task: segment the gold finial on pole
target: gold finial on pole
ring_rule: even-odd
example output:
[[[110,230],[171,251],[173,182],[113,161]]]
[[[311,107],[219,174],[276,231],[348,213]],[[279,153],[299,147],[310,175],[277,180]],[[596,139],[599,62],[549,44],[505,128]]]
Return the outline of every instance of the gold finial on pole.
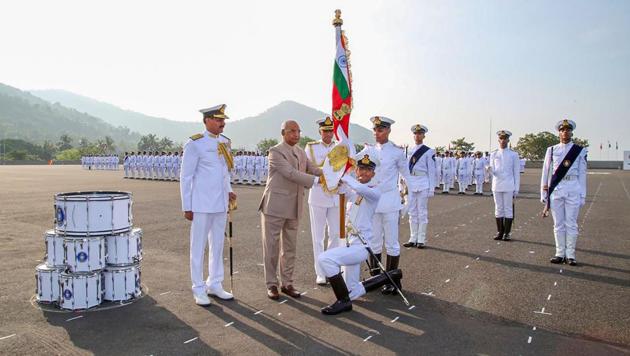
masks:
[[[340,9],[336,9],[335,12],[335,18],[332,23],[335,26],[339,26],[343,25],[343,21],[341,18],[341,11]]]

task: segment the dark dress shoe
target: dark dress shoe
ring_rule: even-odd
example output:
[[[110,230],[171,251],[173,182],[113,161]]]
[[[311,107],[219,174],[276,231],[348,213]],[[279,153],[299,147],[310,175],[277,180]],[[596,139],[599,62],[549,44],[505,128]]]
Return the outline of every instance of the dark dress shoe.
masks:
[[[403,244],[403,246],[408,248],[411,247],[416,247],[416,243],[414,242],[407,242]]]
[[[568,264],[572,266],[576,266],[577,265],[577,261],[576,260],[572,258],[568,258]]]
[[[272,286],[267,289],[267,297],[273,300],[278,300],[279,298],[279,294],[278,289],[276,286]]]
[[[343,312],[352,311],[352,302],[348,299],[346,300],[338,300],[336,301],[332,304],[321,309],[322,314],[329,315],[335,315]]]
[[[418,249],[423,249],[425,248],[425,244],[423,243],[417,243],[416,246]]]
[[[291,285],[290,285],[286,287],[281,287],[282,294],[283,293],[288,295],[291,297],[296,298],[300,298],[301,294],[298,290],[297,290]]]
[[[497,240],[502,240],[503,238],[503,234],[501,233],[499,233],[492,239]]]
[[[556,256],[551,259],[550,258],[550,262],[556,264],[560,264],[564,262],[564,257]]]

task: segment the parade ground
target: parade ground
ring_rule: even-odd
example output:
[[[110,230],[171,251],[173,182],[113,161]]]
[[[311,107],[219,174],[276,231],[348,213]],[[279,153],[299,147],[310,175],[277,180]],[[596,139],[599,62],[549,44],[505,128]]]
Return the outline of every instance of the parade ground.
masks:
[[[298,300],[282,295],[279,301],[268,300],[263,275],[259,207],[263,186],[235,186],[239,209],[233,213],[234,301],[213,300],[211,307],[194,305],[189,272],[189,223],[182,216],[178,183],[123,179],[123,171],[87,171],[78,166],[0,166],[0,355],[84,355],[294,354],[433,355],[630,355],[630,172],[593,170],[588,173],[588,197],[578,219],[580,234],[577,245],[577,266],[549,264],[555,252],[551,217],[542,220],[539,196],[540,170],[528,169],[522,176],[512,240],[496,242],[492,198],[485,186],[485,196],[436,194],[429,202],[428,248],[401,249],[402,286],[411,306],[404,305],[401,298],[372,292],[354,302],[352,312],[330,317],[321,314],[319,309],[335,300],[331,287],[316,286],[308,214],[303,214],[298,239],[295,287],[304,293]],[[44,258],[44,232],[53,227],[55,192],[121,190],[133,193],[133,224],[143,229],[142,285],[146,294],[131,304],[72,313],[38,306],[35,300],[35,268]],[[409,230],[406,216],[400,222],[400,243],[407,242]],[[226,242],[224,288],[229,291],[230,283]]]

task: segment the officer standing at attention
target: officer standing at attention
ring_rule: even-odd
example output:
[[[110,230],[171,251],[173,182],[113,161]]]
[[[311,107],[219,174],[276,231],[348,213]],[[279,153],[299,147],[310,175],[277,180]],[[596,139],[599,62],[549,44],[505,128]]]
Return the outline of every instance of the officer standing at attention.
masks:
[[[401,197],[398,187],[399,173],[407,182],[409,178],[409,169],[403,148],[389,141],[389,136],[391,132],[391,125],[396,121],[382,116],[374,116],[370,120],[373,124],[373,129],[376,145],[366,144],[361,153],[366,154],[379,160],[381,164],[377,167],[374,180],[382,194],[374,215],[373,222],[374,243],[372,248],[377,259],[381,257],[384,242],[387,255],[386,270],[393,270],[398,268],[400,256],[399,231],[399,213],[402,208]],[[383,294],[391,294],[396,291],[393,285],[388,284],[382,290]],[[372,260],[370,264],[372,268],[372,274],[380,273],[373,268],[378,264]]]
[[[513,199],[518,195],[520,184],[520,166],[518,154],[508,147],[509,140],[512,133],[506,130],[497,131],[499,148],[493,151],[490,155],[489,169],[492,176],[492,189],[495,206],[495,214],[497,229],[497,233],[494,239],[508,241],[511,239],[510,234],[513,218]]]
[[[324,190],[323,186],[318,184],[313,186],[310,190],[308,198],[311,231],[312,237],[316,276],[316,283],[319,285],[326,285],[326,277],[323,271],[317,262],[318,257],[325,249],[324,243],[326,226],[328,229],[328,249],[336,247],[340,244],[339,209],[339,195]],[[333,141],[333,121],[328,116],[317,121],[321,137],[321,141],[314,141],[307,143],[305,150],[307,158],[317,167],[322,167],[327,155],[335,145]]]
[[[418,124],[411,127],[414,138],[415,145],[408,153],[408,159],[409,179],[407,180],[409,212],[410,236],[409,241],[403,244],[404,247],[413,247],[424,248],[426,240],[426,232],[428,221],[428,198],[433,197],[436,184],[435,155],[434,150],[423,144],[424,137],[428,131],[428,127]]]
[[[180,183],[182,209],[187,220],[192,221],[190,235],[190,264],[193,294],[196,304],[203,306],[211,305],[208,294],[224,300],[233,300],[233,295],[223,290],[222,283],[224,278],[223,257],[224,237],[229,201],[236,199],[236,195],[232,190],[230,182],[230,171],[233,167],[233,161],[230,150],[230,140],[222,134],[227,116],[224,111],[226,106],[222,104],[208,109],[200,109],[206,129],[202,134],[194,134],[184,147]],[[203,281],[203,263],[207,244],[210,244],[208,263],[209,270],[207,281]]]
[[[559,132],[560,143],[547,148],[543,168],[541,180],[541,201],[546,204],[545,215],[547,211],[551,210],[554,222],[554,232],[556,248],[555,256],[549,261],[556,264],[565,262],[573,266],[577,265],[575,251],[578,234],[578,227],[577,220],[580,208],[585,204],[586,190],[587,150],[571,141],[576,124],[571,120],[563,120],[557,123],[556,128]]]

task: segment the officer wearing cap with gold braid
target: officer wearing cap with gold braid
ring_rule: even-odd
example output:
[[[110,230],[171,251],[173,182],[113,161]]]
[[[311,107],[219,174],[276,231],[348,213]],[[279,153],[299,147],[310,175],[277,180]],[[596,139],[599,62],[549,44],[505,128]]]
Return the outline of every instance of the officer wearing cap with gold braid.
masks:
[[[193,294],[196,304],[204,306],[210,305],[208,294],[224,300],[233,299],[233,295],[223,290],[222,283],[224,278],[223,255],[224,235],[229,203],[236,200],[236,195],[232,190],[230,182],[230,172],[233,168],[233,160],[230,150],[230,140],[222,134],[227,116],[225,112],[225,105],[219,105],[211,108],[200,110],[206,129],[203,133],[193,135],[184,147],[180,180],[182,207],[186,219],[192,221],[190,236],[190,264]],[[208,277],[204,282],[203,275],[203,266],[205,250],[208,243],[210,244],[208,270]]]
[[[324,190],[323,185],[314,185],[310,190],[308,198],[311,231],[312,237],[316,276],[316,283],[319,285],[326,285],[326,277],[323,271],[317,262],[317,258],[324,250],[336,247],[340,244],[339,233],[339,199],[338,195]],[[333,129],[334,126],[331,118],[329,116],[317,120],[321,140],[307,143],[305,150],[307,158],[318,167],[322,167],[327,155],[335,145],[333,138],[334,134]],[[326,226],[328,233],[328,243],[325,249],[324,243]]]
[[[556,248],[555,256],[549,261],[553,263],[561,263],[565,262],[573,266],[577,265],[575,253],[578,231],[577,219],[580,207],[585,204],[586,192],[587,149],[571,142],[576,123],[571,120],[562,120],[556,124],[560,140],[559,144],[547,148],[544,161],[541,182],[541,201],[550,208],[554,222],[554,233]]]

